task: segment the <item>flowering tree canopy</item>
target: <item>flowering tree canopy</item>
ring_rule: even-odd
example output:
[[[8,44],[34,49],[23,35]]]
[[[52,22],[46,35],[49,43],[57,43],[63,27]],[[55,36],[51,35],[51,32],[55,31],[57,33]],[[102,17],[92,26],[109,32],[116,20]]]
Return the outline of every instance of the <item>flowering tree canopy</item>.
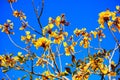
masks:
[[[33,7],[40,30],[36,30],[34,26],[31,26],[27,20],[27,16],[22,10],[18,10],[14,8],[13,4],[17,3],[17,0],[8,0],[8,2],[12,11],[14,17],[18,19],[21,22],[21,26],[19,28],[20,33],[24,33],[19,37],[21,38],[21,42],[25,45],[25,47],[21,46],[16,42],[14,40],[11,36],[15,36],[16,31],[14,29],[14,23],[9,19],[4,22],[4,24],[0,24],[0,31],[6,34],[13,45],[22,50],[17,53],[4,54],[0,55],[0,67],[2,71],[7,76],[2,78],[2,80],[13,80],[7,74],[11,69],[13,72],[17,71],[21,71],[25,73],[26,74],[21,76],[14,80],[23,80],[25,79],[30,80],[57,80],[55,79],[62,80],[88,80],[92,77],[89,76],[97,75],[100,76],[100,80],[105,80],[103,79],[111,80],[115,79],[119,80],[120,72],[120,38],[116,38],[116,33],[119,37],[120,33],[120,6],[116,6],[116,9],[113,11],[109,9],[105,9],[105,11],[99,13],[99,16],[98,21],[99,27],[97,27],[93,30],[87,32],[87,28],[77,28],[73,30],[73,34],[69,34],[65,29],[70,26],[70,23],[73,23],[68,21],[66,15],[64,14],[59,15],[54,18],[53,17],[49,17],[48,22],[46,26],[41,25],[41,17],[43,13],[44,5],[44,0],[42,0],[42,6],[40,12],[36,7],[34,0],[32,0],[32,3]],[[105,32],[103,31],[108,30],[108,33],[110,33],[115,42],[114,47],[113,45],[114,48],[109,49],[109,50],[102,47],[102,43],[107,36]],[[85,49],[87,54],[84,59],[79,58],[80,54],[85,54],[81,52]],[[113,58],[117,53],[119,57],[118,57],[117,61],[118,60],[116,63],[113,59]],[[66,62],[62,60],[63,58],[64,56],[64,59],[69,57],[70,62]],[[94,40],[98,41],[96,42],[97,47],[93,45]]]

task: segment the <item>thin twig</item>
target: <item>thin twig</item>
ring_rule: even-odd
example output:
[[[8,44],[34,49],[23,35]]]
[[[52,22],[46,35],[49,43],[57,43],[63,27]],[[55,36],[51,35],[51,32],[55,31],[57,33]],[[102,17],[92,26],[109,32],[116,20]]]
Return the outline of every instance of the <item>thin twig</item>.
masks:
[[[33,28],[33,27],[28,24],[26,24],[25,19],[24,21],[23,19],[21,20],[24,24],[28,25],[26,26],[38,34],[42,35],[43,37],[42,33],[41,33]]]
[[[41,32],[40,34],[40,32],[36,30],[28,24],[27,24],[25,20],[21,19],[23,20],[19,20],[21,21],[29,27],[27,28],[29,28],[35,32],[43,36]],[[12,3],[10,3],[10,6],[13,13],[15,11],[12,5]]]
[[[11,80],[7,73],[5,73],[5,77],[6,76],[8,80]]]
[[[42,5],[40,13],[39,18],[42,16],[44,8],[44,0],[42,0]]]
[[[59,49],[60,51],[60,46],[59,46],[55,49],[57,49],[59,62],[60,66],[60,70],[62,73],[62,66],[60,54]]]
[[[11,38],[9,34],[8,33],[8,37],[12,44],[18,48],[19,48],[29,53],[29,50],[26,49],[20,46],[14,42],[12,38]]]
[[[60,71],[56,62],[56,60],[55,60],[53,55],[52,55],[52,51],[51,48],[49,49],[50,53],[52,56],[53,61],[54,64],[58,72],[59,74],[60,72]]]
[[[39,15],[38,12],[38,11],[35,6],[34,1],[35,0],[32,0],[32,4],[34,9],[35,15],[36,13],[37,20],[41,30],[42,32],[42,25],[40,19],[43,13],[44,7],[44,0],[42,0],[42,5],[41,10]]]
[[[104,50],[101,48],[96,48],[92,46],[89,46],[89,47],[94,49],[97,50]]]

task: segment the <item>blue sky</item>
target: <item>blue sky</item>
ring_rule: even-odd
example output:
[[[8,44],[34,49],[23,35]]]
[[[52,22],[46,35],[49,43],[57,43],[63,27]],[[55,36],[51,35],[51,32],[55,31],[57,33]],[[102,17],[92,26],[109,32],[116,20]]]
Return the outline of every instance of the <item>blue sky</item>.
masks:
[[[62,14],[63,12],[66,16],[66,20],[70,22],[70,26],[66,27],[66,32],[67,30],[69,34],[73,34],[73,31],[76,27],[82,29],[80,28],[85,27],[89,30],[87,31],[93,30],[100,25],[98,24],[97,19],[98,21],[98,13],[102,11],[104,11],[108,8],[113,11],[114,10],[116,5],[120,5],[120,1],[118,0],[81,0],[83,1],[79,0],[45,0],[45,6],[43,14],[41,18],[41,22],[43,26],[47,25],[48,21],[48,18],[51,17],[55,18],[57,16]],[[16,42],[20,45],[24,47],[23,42],[20,42],[20,35],[24,34],[20,31],[18,31],[19,28],[21,23],[20,22],[20,21],[12,16],[12,11],[8,2],[6,1],[8,0],[1,0],[0,3],[0,24],[3,24],[8,19],[12,20],[14,22],[15,28],[15,34],[16,35],[12,36],[15,42]],[[32,0],[18,0],[18,2],[13,4],[13,7],[18,10],[22,10],[27,16],[27,20],[31,26],[32,26],[37,30],[39,31],[40,30],[38,26],[34,12],[32,6]],[[8,39],[7,35],[5,33],[1,33],[0,31],[0,54],[2,54],[8,52],[17,52],[22,50],[15,48]],[[111,35],[109,34],[107,30],[105,32],[107,36],[104,42],[102,42],[102,47],[109,49],[114,47],[114,42]],[[36,6],[40,4],[41,5],[39,1],[41,1],[35,0],[36,2]],[[93,43],[96,47],[96,42],[94,42]],[[0,75],[0,79],[2,76],[3,75]],[[0,70],[0,74],[2,74],[1,72]],[[118,35],[117,33],[116,35]],[[10,73],[12,73],[11,71]]]

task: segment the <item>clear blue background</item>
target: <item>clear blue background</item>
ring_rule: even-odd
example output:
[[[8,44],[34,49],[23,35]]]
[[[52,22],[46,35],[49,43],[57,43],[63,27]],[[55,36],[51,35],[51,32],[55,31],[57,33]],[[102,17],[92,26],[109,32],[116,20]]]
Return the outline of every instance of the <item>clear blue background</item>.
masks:
[[[43,14],[41,18],[41,22],[43,26],[47,25],[48,22],[48,18],[51,17],[55,18],[57,16],[63,13],[66,15],[66,20],[70,22],[70,26],[66,27],[66,32],[67,30],[69,34],[73,34],[73,30],[77,27],[78,28],[86,27],[88,30],[88,31],[92,30],[96,30],[94,29],[99,26],[98,21],[97,23],[98,17],[98,13],[102,11],[104,11],[108,8],[113,11],[114,10],[116,5],[120,5],[120,1],[118,0],[81,0],[83,1],[79,0],[45,0],[45,5]],[[15,42],[23,47],[25,46],[23,42],[20,42],[20,35],[21,35],[25,34],[23,32],[18,30],[21,24],[19,20],[12,16],[12,11],[8,2],[6,1],[8,0],[0,0],[0,24],[4,24],[4,21],[5,23],[7,19],[13,20],[11,21],[14,22],[15,34],[16,35],[12,36]],[[31,26],[33,26],[36,30],[40,31],[40,30],[37,23],[35,14],[34,13],[32,5],[32,1],[30,0],[18,0],[16,4],[15,2],[13,5],[14,9],[21,10],[27,15],[27,20]],[[7,36],[5,33],[1,33],[0,31],[0,54],[8,53],[13,52],[17,54],[18,51],[22,51],[21,50],[12,45]],[[106,49],[110,49],[114,48],[115,43],[111,35],[110,35],[108,30],[103,31],[106,33],[106,40],[105,38],[103,43],[102,41],[102,47]],[[11,77],[17,77],[21,76],[22,73],[13,74],[13,72],[11,71],[7,74],[11,74],[10,78]],[[40,4],[41,7],[41,1],[35,0],[36,7],[37,6]],[[90,80],[94,79],[98,79],[100,77],[96,76],[93,77],[92,76]],[[94,40],[92,44],[95,46],[96,46],[99,44],[95,41]],[[2,74],[1,70],[0,69],[0,79],[4,76],[6,75]],[[117,53],[115,58],[114,56],[114,59],[117,63]],[[83,57],[84,59],[85,55],[83,54],[79,54],[82,56],[79,58]],[[117,38],[119,38],[120,40],[120,35],[116,34]],[[41,8],[40,6],[39,10]],[[84,52],[85,54],[85,51]]]

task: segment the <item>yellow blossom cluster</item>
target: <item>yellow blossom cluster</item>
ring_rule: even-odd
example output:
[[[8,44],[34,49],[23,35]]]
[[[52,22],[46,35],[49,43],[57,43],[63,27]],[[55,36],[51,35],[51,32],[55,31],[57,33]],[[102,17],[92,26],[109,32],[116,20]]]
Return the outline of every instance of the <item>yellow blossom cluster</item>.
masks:
[[[14,66],[16,63],[17,62],[13,59],[15,58],[13,58],[8,55],[3,55],[5,56],[0,56],[0,66],[5,67],[14,67]]]
[[[104,24],[107,23],[108,27],[109,28],[113,31],[114,31],[115,33],[116,29],[120,32],[120,17],[116,15],[119,14],[120,10],[120,6],[116,6],[116,10],[118,11],[113,11],[113,12],[107,9],[107,10],[100,13],[99,16],[98,23],[99,21],[100,27],[101,28],[105,29],[104,28]]]
[[[26,36],[21,36],[21,41],[25,41],[26,44],[30,42],[30,41],[34,42],[36,36],[37,35],[33,34],[31,36],[30,31],[26,31]]]
[[[80,42],[80,46],[82,46],[83,44],[84,48],[88,48],[89,44],[90,44],[89,41],[90,40],[92,39],[90,34],[87,32],[86,33],[86,28],[78,29],[77,28],[74,30],[74,34],[78,37],[78,36],[82,36],[83,37],[81,41]]]
[[[13,12],[13,16],[18,17],[21,19],[19,20],[25,19],[26,19],[26,18],[25,14],[21,11],[14,10],[16,11]]]
[[[83,80],[88,80],[90,72],[89,74],[89,70],[87,70],[87,71],[83,73],[83,72],[78,71],[76,74],[72,76],[72,80],[80,80],[85,79]],[[86,73],[86,74],[85,75],[85,73]]]
[[[45,76],[42,76],[42,80],[46,80],[51,79],[49,80],[54,80],[54,74],[53,74],[49,71],[44,71],[42,74]]]
[[[66,21],[64,17],[66,16],[62,14],[61,16],[56,16],[58,17],[54,20],[53,18],[49,17],[49,20],[48,25],[43,28],[42,33],[43,35],[49,37],[47,38],[52,38],[52,39],[55,44],[59,44],[65,39],[63,38],[68,36],[68,33],[64,31],[63,32],[63,28],[66,23]],[[53,27],[56,25],[58,27]],[[63,26],[60,26],[61,25]]]
[[[105,12],[101,12],[99,15],[99,17],[98,21],[100,25],[101,26],[99,27],[104,29],[104,23],[110,20],[110,18],[111,16],[113,21],[114,20],[116,19],[116,12],[110,12],[110,10],[106,10]]]
[[[22,24],[20,28],[19,29],[19,30],[23,30],[27,27],[28,23],[29,22],[24,22],[26,23],[22,22]]]
[[[75,47],[77,43],[76,42],[72,42],[72,44],[70,45],[67,44],[67,42],[64,42],[63,45],[65,49],[65,55],[68,56],[69,56],[75,52],[74,47]]]
[[[14,45],[26,51],[28,50],[28,53],[24,55],[22,52],[18,52],[17,56],[7,55],[0,55],[0,67],[4,67],[3,72],[6,72],[8,68],[13,68],[17,70],[22,70],[27,72],[30,73],[30,76],[35,75],[41,76],[42,80],[49,80],[47,79],[53,80],[57,78],[59,79],[66,78],[66,75],[70,74],[71,75],[73,80],[88,80],[90,75],[93,73],[105,76],[116,76],[117,74],[116,70],[116,66],[120,64],[115,64],[114,60],[110,62],[112,63],[106,64],[105,61],[106,60],[113,60],[108,58],[112,57],[110,55],[113,50],[107,51],[101,47],[99,48],[95,48],[91,47],[91,42],[93,38],[98,38],[99,41],[102,41],[102,38],[105,38],[105,33],[104,35],[103,29],[105,29],[105,25],[106,26],[111,30],[115,32],[117,29],[120,33],[120,17],[116,15],[119,13],[120,13],[120,6],[116,6],[117,11],[115,11],[113,12],[108,9],[107,10],[100,13],[99,16],[98,23],[101,25],[95,30],[93,30],[89,32],[87,32],[86,28],[79,29],[77,28],[73,31],[74,35],[70,36],[70,38],[67,37],[69,37],[67,31],[66,33],[64,27],[69,25],[69,22],[66,21],[64,13],[63,15],[58,16],[54,19],[51,17],[49,17],[48,24],[44,27],[41,28],[41,33],[40,37],[36,39],[36,35],[35,34],[31,34],[30,31],[25,31],[25,36],[21,36],[21,41],[26,41],[24,42],[28,45],[30,42],[30,47],[34,46],[37,50],[38,49],[41,47],[44,49],[44,53],[40,56],[39,57],[31,51],[30,52],[26,46],[26,48],[22,48],[22,47],[14,43],[14,41],[12,41]],[[67,65],[67,66],[65,69],[65,71],[62,71],[62,64],[60,63],[61,70],[59,70],[59,67],[56,62],[58,55],[59,57],[59,62],[61,55],[65,56],[59,51],[61,48],[61,46],[63,46],[64,52],[66,56],[71,56],[72,58],[71,57],[72,64]],[[78,51],[74,49],[77,47],[77,43],[81,48],[81,46],[84,48],[89,48],[88,50],[88,56],[84,58],[84,60],[81,59],[77,60],[76,56],[75,58],[75,53],[79,53],[79,51],[77,52],[74,51]],[[25,14],[21,11],[19,11],[15,10],[14,12],[13,10],[13,15],[23,21],[22,24],[22,26],[18,29],[23,30],[25,30],[27,26],[29,27],[28,23],[22,19],[26,19],[26,18]],[[12,34],[14,33],[10,31],[13,29],[13,22],[12,24],[11,20],[7,20],[7,22],[3,24],[5,25],[0,25],[0,29],[7,34]],[[28,71],[19,66],[19,62],[21,65],[25,63],[30,60],[31,60],[32,66],[33,71]],[[42,72],[42,74],[40,74],[34,73],[34,67],[38,67],[41,66],[41,64],[43,69],[45,65],[47,69],[47,70]],[[97,52],[92,55],[90,51],[89,50],[92,48],[99,51]],[[8,0],[9,4],[10,3],[16,2],[16,0]],[[40,32],[38,30],[38,32],[33,28],[29,28],[38,33]],[[51,70],[52,68],[55,74],[52,74]],[[117,42],[117,37],[116,39],[113,32],[113,35]],[[119,40],[117,43],[119,49]],[[36,62],[35,66],[34,64],[34,58]],[[74,69],[70,70],[71,67],[74,68]],[[39,80],[37,77],[36,80]],[[77,40],[75,39],[76,37],[77,39]],[[60,54],[55,54],[58,53]],[[55,49],[54,47],[55,45]],[[36,59],[37,57],[37,61]]]
[[[57,27],[61,27],[61,25],[64,26],[68,26],[69,24],[70,23],[66,21],[65,16],[64,14],[61,14],[61,16],[57,16],[56,19],[51,18],[50,16],[49,21],[49,23],[55,24]]]
[[[43,47],[45,51],[46,50],[49,48],[49,47],[51,43],[51,41],[45,37],[42,37],[38,39],[33,42],[34,46],[38,49],[39,47]]]
[[[13,28],[14,24],[11,22],[12,21],[8,19],[6,23],[3,24],[5,25],[0,25],[0,30],[1,28],[3,33],[4,32],[7,34],[13,34],[15,33],[10,31],[14,29]]]
[[[105,38],[105,34],[104,34],[102,29],[97,29],[94,31],[89,32],[94,36],[95,39],[98,35],[98,40],[101,41],[102,41],[102,38]]]
[[[25,56],[21,53],[23,52],[18,52],[18,55],[14,57],[14,60],[20,62],[18,63],[23,64],[27,59],[29,55],[27,53]]]

